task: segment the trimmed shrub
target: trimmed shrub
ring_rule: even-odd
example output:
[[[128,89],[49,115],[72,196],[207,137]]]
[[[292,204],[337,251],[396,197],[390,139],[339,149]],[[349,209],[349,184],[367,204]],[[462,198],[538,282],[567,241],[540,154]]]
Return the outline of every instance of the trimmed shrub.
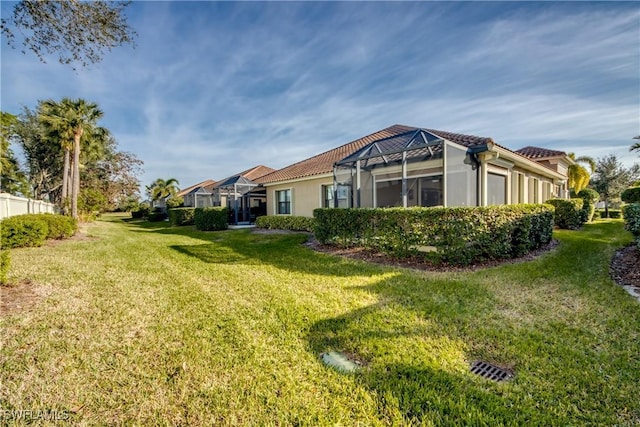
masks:
[[[47,224],[48,230],[46,239],[63,239],[68,238],[74,235],[78,228],[78,222],[74,218],[67,216],[56,214],[50,214],[47,213],[43,214],[33,214],[21,215],[22,218],[29,219],[42,220]]]
[[[6,250],[0,250],[0,285],[6,285],[8,282],[7,278],[10,265],[10,252]]]
[[[595,211],[595,207],[600,197],[599,193],[594,190],[589,188],[585,188],[578,193],[576,197],[583,199],[582,218],[582,222],[591,222],[593,219]]]
[[[182,208],[175,208],[169,209],[168,214],[170,224],[173,226],[194,225],[194,220],[195,208],[190,207]]]
[[[163,221],[167,219],[167,214],[162,208],[158,207],[157,206],[154,210],[147,215],[147,220],[150,222],[158,222]]]
[[[316,237],[320,242],[345,246],[359,246],[385,252],[397,257],[422,256],[433,261],[461,265],[489,259],[501,259],[519,256],[550,241],[553,229],[553,207],[546,205],[514,205],[470,208],[424,208],[318,209],[314,211]]]
[[[33,247],[42,246],[48,234],[48,223],[34,215],[20,215],[3,219],[0,224],[1,232],[1,248]]]
[[[630,187],[623,191],[621,195],[621,200],[627,203],[640,203],[640,187]]]
[[[256,226],[260,228],[299,231],[313,232],[315,222],[314,218],[299,216],[261,216],[256,219]]]
[[[131,214],[132,218],[136,219],[147,218],[150,212],[150,207],[146,204],[139,204],[138,206],[133,209],[132,208]]]
[[[210,207],[206,208],[195,208],[194,217],[194,223],[197,229],[204,231],[223,230],[228,228],[228,209],[225,207]]]
[[[640,203],[633,203],[623,207],[624,218],[625,224],[625,228],[629,231],[634,235],[635,241],[640,250]]]
[[[584,215],[582,210],[584,203],[583,199],[577,198],[572,199],[550,199],[545,202],[555,207],[554,220],[556,226],[562,229],[578,229],[584,222]]]

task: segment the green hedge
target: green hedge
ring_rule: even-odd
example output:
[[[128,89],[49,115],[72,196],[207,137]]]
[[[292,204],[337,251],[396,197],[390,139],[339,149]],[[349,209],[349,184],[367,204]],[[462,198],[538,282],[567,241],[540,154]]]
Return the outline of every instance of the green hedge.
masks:
[[[141,206],[136,209],[131,211],[131,215],[133,219],[145,218],[149,216],[150,211],[149,207],[145,206]]]
[[[10,265],[10,252],[6,250],[0,250],[0,285],[4,285],[7,284],[8,280],[7,278]]]
[[[195,208],[194,217],[194,223],[197,229],[205,231],[220,230],[228,229],[228,209],[225,207],[210,207],[208,208]]]
[[[546,205],[514,205],[470,208],[426,208],[318,209],[314,211],[316,237],[321,243],[334,244],[341,246],[360,246],[388,253],[397,257],[404,257],[420,255],[433,261],[461,265],[489,259],[502,259],[520,256],[549,242],[553,232],[553,207]]]
[[[635,238],[636,244],[640,250],[640,203],[633,203],[623,207],[624,218],[625,224],[625,228],[633,234]]]
[[[48,235],[48,226],[46,221],[35,215],[21,215],[3,219],[0,224],[1,234],[0,246],[4,249],[22,247],[33,247],[42,246]]]
[[[169,221],[172,226],[194,225],[195,208],[189,207],[184,207],[182,208],[173,208],[168,210]]]
[[[571,199],[550,199],[545,202],[555,207],[554,221],[556,226],[562,229],[578,229],[584,222],[585,218],[583,211],[584,200],[580,198],[575,198]]]
[[[608,218],[615,219],[619,219],[623,217],[622,210],[620,209],[611,209],[611,208],[607,210],[609,214]],[[605,214],[605,209],[597,209],[596,212],[600,219],[606,219],[607,217]]]
[[[630,187],[632,188],[628,188],[622,192],[621,196],[621,200],[627,203],[640,203],[640,187]]]
[[[260,228],[269,229],[276,229],[298,231],[302,231],[313,232],[315,222],[314,218],[298,216],[261,216],[256,219],[256,226]]]
[[[47,234],[46,239],[63,239],[71,237],[78,231],[78,222],[74,218],[57,214],[50,214],[46,213],[44,214],[33,214],[21,215],[20,217],[24,219],[43,220],[47,225]]]
[[[583,223],[586,222],[591,222],[593,219],[596,205],[600,197],[599,193],[594,190],[589,188],[585,188],[578,193],[576,197],[583,199],[582,218]]]

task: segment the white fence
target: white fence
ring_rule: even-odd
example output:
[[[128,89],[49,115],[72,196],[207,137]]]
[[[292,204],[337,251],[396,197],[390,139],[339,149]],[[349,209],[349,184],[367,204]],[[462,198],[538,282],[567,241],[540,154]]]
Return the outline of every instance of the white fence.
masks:
[[[52,213],[56,212],[54,204],[38,200],[30,199],[11,195],[7,193],[0,193],[0,219],[23,214],[34,213]]]

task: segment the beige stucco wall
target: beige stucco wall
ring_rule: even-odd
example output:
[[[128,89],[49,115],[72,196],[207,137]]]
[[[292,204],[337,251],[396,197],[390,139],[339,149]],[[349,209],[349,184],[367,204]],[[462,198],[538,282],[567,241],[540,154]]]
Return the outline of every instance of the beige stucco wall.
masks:
[[[291,189],[292,196],[291,215],[296,216],[301,216],[312,217],[314,209],[321,207],[322,201],[322,185],[333,185],[333,179],[330,175],[326,177],[313,179],[267,186],[267,215],[276,215],[275,192],[281,190]]]
[[[517,204],[521,198],[524,203],[541,203],[552,197],[565,197],[564,194],[554,195],[553,193],[557,179],[540,171],[534,171],[528,168],[523,164],[516,164],[507,162],[489,161],[487,171],[506,175],[506,204]],[[319,178],[301,180],[297,181],[266,185],[267,193],[267,215],[276,215],[275,191],[290,189],[292,194],[291,215],[312,217],[314,209],[321,207],[323,202],[322,186],[334,184],[332,175],[326,175]],[[373,184],[371,174],[363,171],[362,177],[361,206],[373,206]],[[412,164],[408,173],[409,177],[413,175],[413,170],[428,167],[442,167],[442,160]],[[384,170],[377,170],[377,174],[386,173],[400,173],[400,167],[393,166]],[[520,188],[517,178],[518,173],[523,175],[524,179],[522,188]],[[428,169],[429,173],[438,169]],[[469,190],[461,188],[461,192]]]

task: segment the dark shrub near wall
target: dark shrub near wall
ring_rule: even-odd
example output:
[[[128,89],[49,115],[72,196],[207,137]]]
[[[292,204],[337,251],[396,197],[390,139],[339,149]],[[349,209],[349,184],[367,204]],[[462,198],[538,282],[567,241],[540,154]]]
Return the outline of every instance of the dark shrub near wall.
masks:
[[[195,208],[185,207],[187,208],[173,208],[168,210],[169,221],[172,226],[193,225],[194,223]]]
[[[30,247],[41,246],[46,239],[59,239],[71,237],[77,230],[77,222],[72,218],[60,215],[50,214],[26,214],[3,219],[0,223],[1,239],[0,245],[4,249],[22,247]]]
[[[194,223],[197,229],[204,231],[223,230],[228,228],[228,209],[225,207],[211,207],[207,208],[195,208],[194,215]]]
[[[553,226],[553,207],[548,205],[513,205],[502,206],[463,208],[434,208],[316,209],[313,214],[316,220],[315,237],[322,243],[334,244],[342,246],[360,246],[388,253],[398,257],[421,255],[435,262],[465,265],[484,260],[518,257],[551,241]]]
[[[568,199],[570,200],[562,199],[550,199],[545,202],[555,207],[554,221],[556,226],[563,229],[578,229],[585,222],[585,216],[583,210],[584,200],[580,198]]]

